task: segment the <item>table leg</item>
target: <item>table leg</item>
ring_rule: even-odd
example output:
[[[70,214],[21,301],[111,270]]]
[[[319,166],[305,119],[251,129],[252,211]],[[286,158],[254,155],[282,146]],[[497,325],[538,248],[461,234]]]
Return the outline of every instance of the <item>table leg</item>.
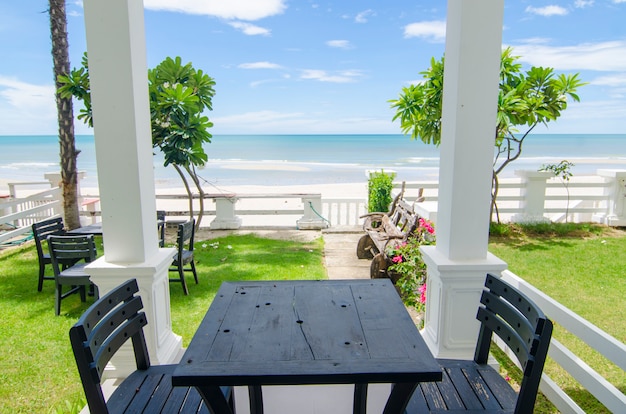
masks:
[[[249,385],[248,389],[250,404],[250,414],[263,414],[264,411],[263,404],[262,387],[259,385]]]
[[[219,386],[199,386],[196,387],[198,391],[202,397],[209,410],[213,414],[234,414],[231,405],[227,401]]]
[[[368,384],[366,383],[364,384],[355,384],[354,392],[353,407],[353,414],[365,414],[367,406],[367,398]]]
[[[403,414],[409,401],[418,384],[416,383],[397,383],[392,385],[391,393],[384,409],[383,414]]]

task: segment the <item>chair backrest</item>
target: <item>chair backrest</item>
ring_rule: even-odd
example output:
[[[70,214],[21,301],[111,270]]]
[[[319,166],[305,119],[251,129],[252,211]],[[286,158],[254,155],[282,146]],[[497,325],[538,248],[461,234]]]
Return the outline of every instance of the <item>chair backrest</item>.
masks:
[[[158,225],[157,224],[159,236],[159,247],[164,247],[165,245],[165,225],[166,211],[164,210],[158,210],[157,209],[156,214]]]
[[[61,269],[74,264],[81,260],[87,262],[91,262],[96,259],[97,253],[93,235],[69,236],[64,236],[48,235],[47,240],[48,246],[50,253],[52,265],[55,275],[59,274]]]
[[[44,254],[42,246],[42,241],[46,240],[49,235],[61,235],[65,233],[63,221],[62,217],[55,217],[57,218],[48,219],[40,222],[34,223],[31,226],[35,242],[38,256],[41,260]]]
[[[180,257],[182,254],[183,250],[193,251],[194,238],[195,232],[195,219],[192,219],[184,223],[178,225],[177,238],[177,243],[178,253]]]
[[[139,291],[136,279],[131,279],[107,293],[88,308],[75,325],[71,328],[69,333],[71,344],[89,407],[91,413],[104,413],[108,412],[100,384],[103,371],[110,359],[127,340],[132,339],[137,369],[146,371],[150,366],[150,362],[144,335],[143,328],[147,323],[143,308],[141,297],[134,295]]]
[[[493,332],[502,339],[516,356],[523,370],[523,378],[518,396],[515,413],[532,413],[553,329],[552,322],[546,317],[538,306],[525,295],[512,286],[495,276],[488,273],[485,284],[485,289],[482,294],[477,315],[477,319],[481,322],[481,326],[474,361],[484,365],[487,361]]]

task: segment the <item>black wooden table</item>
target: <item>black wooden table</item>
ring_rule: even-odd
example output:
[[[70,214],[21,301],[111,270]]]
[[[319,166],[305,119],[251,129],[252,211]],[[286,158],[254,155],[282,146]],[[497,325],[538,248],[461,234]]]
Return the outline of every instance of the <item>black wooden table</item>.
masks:
[[[230,409],[218,386],[249,386],[251,413],[263,413],[261,385],[336,384],[355,384],[353,413],[365,413],[368,383],[394,383],[384,414],[402,413],[418,382],[441,381],[442,371],[426,345],[389,279],[367,280],[226,282],[222,285],[172,377],[174,386],[195,386],[215,413],[231,413]]]
[[[103,234],[102,229],[102,222],[96,223],[84,226],[71,230],[66,233],[76,235],[97,235],[101,236]]]
[[[98,222],[88,225],[84,226],[71,230],[67,232],[68,234],[79,235],[96,235],[103,236],[102,222]],[[161,228],[166,223],[162,220],[157,220],[157,228],[159,232]]]

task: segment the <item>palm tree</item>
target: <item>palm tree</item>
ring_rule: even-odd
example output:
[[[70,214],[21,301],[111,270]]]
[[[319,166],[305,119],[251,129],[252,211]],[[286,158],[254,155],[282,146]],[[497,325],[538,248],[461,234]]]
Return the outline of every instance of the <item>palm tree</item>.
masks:
[[[64,218],[65,224],[68,229],[72,229],[80,227],[77,193],[77,158],[79,151],[76,151],[74,131],[72,98],[63,98],[59,92],[59,88],[63,85],[59,81],[59,76],[68,74],[70,70],[67,29],[67,22],[65,4],[65,0],[49,0],[50,29],[51,33],[53,65],[56,90],[55,94],[58,114],[60,157]]]

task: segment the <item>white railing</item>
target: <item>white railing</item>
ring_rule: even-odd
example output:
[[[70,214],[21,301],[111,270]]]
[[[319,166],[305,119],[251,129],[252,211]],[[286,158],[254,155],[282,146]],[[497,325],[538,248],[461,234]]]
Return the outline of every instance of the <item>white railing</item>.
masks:
[[[57,187],[22,198],[10,199],[0,203],[0,224],[4,226],[5,231],[0,234],[0,243],[3,243],[30,232],[33,223],[61,214],[62,209],[61,194],[61,189]]]
[[[564,329],[577,337],[612,363],[619,369],[626,370],[626,345],[608,334],[570,310],[511,272],[503,271],[502,277],[525,294],[536,303],[555,324],[556,329]],[[584,355],[576,355],[553,337],[548,353],[549,357],[577,381],[610,411],[616,413],[626,413],[626,395],[604,378],[584,361]],[[561,413],[585,413],[555,382],[544,373],[540,387],[541,392],[558,408]]]
[[[596,222],[614,226],[626,226],[626,171],[600,170],[598,176],[573,177],[570,182],[564,183],[559,179],[535,172],[528,172],[520,178],[507,179],[501,180],[497,200],[497,211],[502,222],[534,222],[541,221],[564,222]],[[404,184],[406,197],[409,201],[416,199],[418,189],[424,188],[425,201],[415,205],[416,213],[436,223],[438,205],[438,182],[413,182]],[[401,188],[401,183],[393,183],[396,189]],[[497,220],[496,211],[492,220]]]

